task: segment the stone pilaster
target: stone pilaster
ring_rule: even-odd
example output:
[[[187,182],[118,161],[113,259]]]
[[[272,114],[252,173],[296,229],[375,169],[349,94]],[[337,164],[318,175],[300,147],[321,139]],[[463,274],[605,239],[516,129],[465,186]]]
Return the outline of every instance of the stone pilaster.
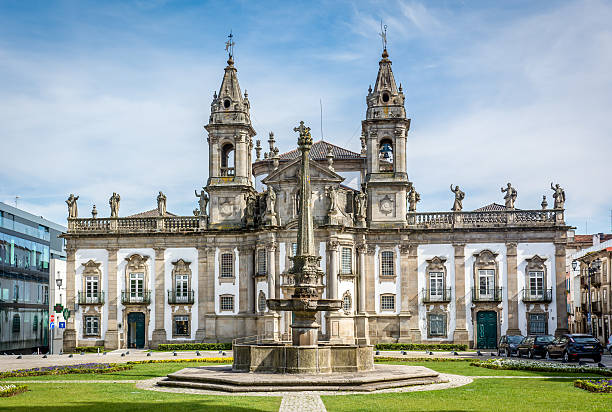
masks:
[[[358,312],[355,318],[355,333],[356,343],[362,345],[370,345],[368,315],[366,312],[366,277],[367,273],[366,264],[366,258],[367,246],[364,242],[357,246],[358,260],[358,281],[357,285],[358,291]]]
[[[366,280],[365,284],[366,290],[366,312],[371,314],[375,314],[375,301],[376,297],[375,288],[375,273],[376,269],[375,267],[376,261],[375,257],[376,249],[375,245],[369,244],[367,245],[366,260]]]
[[[329,256],[329,268],[328,273],[329,277],[328,294],[328,299],[338,299],[338,252],[339,244],[337,240],[330,240],[327,245],[327,249]]]
[[[63,351],[65,352],[74,351],[74,348],[78,345],[77,336],[77,332],[75,326],[76,311],[74,310],[77,296],[75,280],[76,276],[75,258],[76,248],[71,247],[66,249],[67,256],[66,263],[66,306],[72,313],[66,323],[66,329],[63,336]]]
[[[557,327],[555,332],[555,336],[559,336],[566,333],[569,333],[568,326],[566,292],[565,282],[566,280],[565,264],[566,258],[566,241],[561,242],[555,242],[555,281],[556,288],[555,292],[557,316]]]
[[[167,339],[167,336],[164,323],[166,301],[165,297],[166,293],[165,276],[165,248],[154,248],[155,253],[154,268],[155,273],[154,280],[155,302],[155,318],[154,322],[155,328],[152,333],[151,348],[156,349],[160,343],[161,344],[165,343]]]
[[[207,342],[216,342],[216,323],[215,300],[215,283],[218,279],[215,279],[215,265],[219,265],[215,258],[216,254],[216,248],[206,248],[207,259],[206,260],[206,270],[201,274],[205,277],[204,282],[206,286],[206,293],[205,338]]]
[[[455,300],[455,305],[456,325],[453,338],[453,343],[465,344],[469,343],[468,333],[466,323],[466,315],[465,266],[465,244],[453,244],[454,250],[454,258],[455,288],[454,292]]]
[[[105,335],[105,340],[104,345],[106,350],[113,350],[119,348],[119,334],[117,318],[120,301],[118,297],[119,293],[117,286],[117,272],[118,268],[117,263],[117,248],[107,248],[108,256],[108,270],[107,277],[108,291],[107,295],[108,315],[108,326]],[[123,330],[127,330],[126,324]]]
[[[400,308],[399,320],[400,326],[399,343],[403,343],[420,341],[420,332],[418,328],[418,281],[417,258],[417,246],[414,244],[402,244],[400,247]]]
[[[521,332],[518,326],[518,297],[519,293],[518,289],[517,256],[517,243],[506,243],[507,280],[508,310],[508,325],[507,334],[512,335],[519,335]]]
[[[254,271],[253,260],[253,255],[254,251],[252,246],[248,246],[239,248],[239,294],[238,298],[239,306],[239,313],[253,313],[252,298],[252,287]]]
[[[197,322],[198,328],[196,331],[195,338],[198,343],[205,339],[206,333],[206,328],[205,319],[207,311],[207,275],[206,277],[207,269],[207,248],[203,247],[197,247],[198,255],[198,280],[197,278],[198,288],[197,302],[198,308],[198,317]],[[193,319],[192,322],[195,324],[197,320]],[[196,281],[192,278],[192,282]]]

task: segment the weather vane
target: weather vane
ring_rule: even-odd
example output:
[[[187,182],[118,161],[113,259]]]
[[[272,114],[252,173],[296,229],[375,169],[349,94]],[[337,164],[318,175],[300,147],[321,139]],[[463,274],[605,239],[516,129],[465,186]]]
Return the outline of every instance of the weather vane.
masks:
[[[387,47],[387,25],[384,25],[384,27],[381,19],[381,31],[379,34],[382,40],[383,49],[384,51]]]
[[[235,44],[235,43],[233,40],[234,35],[233,37],[232,31],[230,31],[230,35],[228,36],[228,40],[225,44],[225,51],[229,53],[229,57],[230,59],[233,58],[233,48]]]

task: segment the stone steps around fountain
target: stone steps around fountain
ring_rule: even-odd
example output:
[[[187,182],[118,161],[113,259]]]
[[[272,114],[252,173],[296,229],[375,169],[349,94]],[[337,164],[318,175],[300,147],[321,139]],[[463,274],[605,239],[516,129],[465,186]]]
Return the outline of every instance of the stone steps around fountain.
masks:
[[[312,391],[342,391],[371,392],[384,389],[430,384],[443,382],[438,373],[423,367],[399,365],[376,365],[375,370],[366,372],[352,373],[338,373],[307,375],[232,372],[228,367],[213,367],[187,368],[169,375],[167,379],[158,382],[157,385],[167,387],[197,389],[203,390],[235,393],[240,392],[279,392]]]

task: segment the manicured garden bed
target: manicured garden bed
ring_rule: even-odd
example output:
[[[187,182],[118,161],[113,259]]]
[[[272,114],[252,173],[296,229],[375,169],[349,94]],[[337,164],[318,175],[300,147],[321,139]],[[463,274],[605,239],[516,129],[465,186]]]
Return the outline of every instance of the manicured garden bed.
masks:
[[[82,374],[93,374],[110,373],[130,369],[134,366],[128,364],[106,363],[87,363],[85,364],[67,365],[43,367],[38,368],[22,369],[5,372],[0,372],[0,379],[34,376],[51,375]]]
[[[232,350],[232,343],[185,343],[183,344],[160,344],[157,350],[160,351],[183,351],[206,350],[213,350],[217,351],[220,350]]]
[[[9,397],[17,395],[24,392],[28,389],[26,385],[19,385],[9,384],[7,385],[0,385],[0,397]]]
[[[539,361],[527,361],[508,359],[489,359],[485,360],[474,360],[470,363],[473,366],[492,369],[519,370],[529,371],[550,372],[557,372],[590,373],[601,376],[612,376],[612,370],[589,365],[582,365],[562,363],[555,363]]]
[[[375,345],[375,350],[394,350],[399,351],[403,350],[408,351],[424,350],[439,351],[467,351],[467,345],[463,344],[448,344],[444,343],[436,344],[423,344],[401,343],[379,343]]]
[[[583,380],[577,380],[574,382],[574,386],[591,392],[606,393],[612,393],[612,379],[587,379]]]

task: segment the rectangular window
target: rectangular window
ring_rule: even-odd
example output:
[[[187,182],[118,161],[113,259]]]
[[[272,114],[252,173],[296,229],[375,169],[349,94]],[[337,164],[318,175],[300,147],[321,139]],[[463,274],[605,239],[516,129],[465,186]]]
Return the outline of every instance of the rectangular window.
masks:
[[[231,253],[225,253],[221,254],[221,264],[220,277],[223,278],[230,278],[234,277],[233,264],[233,254]]]
[[[267,272],[267,251],[264,249],[258,249],[257,258],[257,273],[260,274],[266,274]]]
[[[546,314],[529,314],[529,334],[546,334]]]
[[[391,251],[383,251],[381,254],[381,276],[387,276],[389,277],[394,276],[394,253]]]
[[[177,302],[186,301],[188,300],[189,290],[188,292],[189,279],[189,275],[184,274],[182,275],[175,275],[175,296]]]
[[[130,279],[130,297],[131,301],[138,301],[143,299],[144,295],[144,273],[130,273],[129,277]]]
[[[99,333],[99,318],[95,316],[86,316],[85,319],[85,335],[93,336],[97,336]]]
[[[479,270],[479,296],[483,298],[494,299],[494,284],[495,271],[491,269],[487,269],[485,270]]]
[[[429,336],[446,336],[446,315],[442,314],[428,314],[429,326]]]
[[[98,276],[86,276],[85,281],[85,287],[86,303],[98,303],[99,281]]]
[[[543,296],[544,282],[544,271],[529,271],[528,276],[529,274],[529,292],[530,296],[534,298]]]
[[[174,335],[177,336],[189,336],[189,316],[174,316]]]
[[[380,300],[381,311],[395,311],[395,295],[389,295],[391,294],[387,295],[381,295]]]
[[[348,248],[344,247],[346,248],[342,248],[341,263],[341,273],[344,274],[351,274],[352,272],[352,248]]]
[[[439,299],[443,299],[444,293],[444,272],[429,272],[430,286],[429,296],[431,300]]]
[[[234,311],[234,296],[221,296],[220,299],[220,310],[223,311]]]

